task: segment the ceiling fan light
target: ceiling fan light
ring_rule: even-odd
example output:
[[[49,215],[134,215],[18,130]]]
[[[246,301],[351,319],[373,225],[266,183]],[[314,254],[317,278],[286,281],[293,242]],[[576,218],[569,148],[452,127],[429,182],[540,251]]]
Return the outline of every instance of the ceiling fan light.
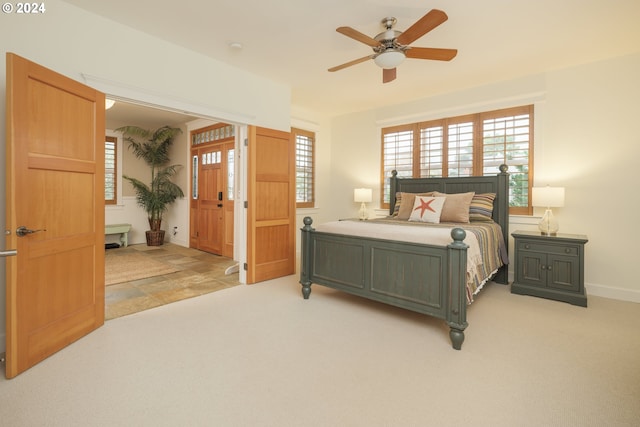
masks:
[[[403,62],[405,58],[405,55],[403,51],[396,49],[388,49],[378,55],[374,58],[374,62],[380,67],[384,69],[391,69],[395,68]]]

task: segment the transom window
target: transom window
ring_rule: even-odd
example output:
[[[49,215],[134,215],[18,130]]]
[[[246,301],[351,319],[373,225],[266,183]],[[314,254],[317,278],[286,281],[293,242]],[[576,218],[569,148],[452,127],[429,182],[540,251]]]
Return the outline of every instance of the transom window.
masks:
[[[532,210],[530,199],[532,182],[533,140],[533,105],[524,106],[391,127],[382,129],[382,171],[381,183],[383,190],[381,203],[383,207],[389,208],[389,181],[392,170],[396,170],[399,177],[446,177],[491,175],[498,174],[500,164],[508,164],[510,176],[509,200],[510,214],[531,214]]]

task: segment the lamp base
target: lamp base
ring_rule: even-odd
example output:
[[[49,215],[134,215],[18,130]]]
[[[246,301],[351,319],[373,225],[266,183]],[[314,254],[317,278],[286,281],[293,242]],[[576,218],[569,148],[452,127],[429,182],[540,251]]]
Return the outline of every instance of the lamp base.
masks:
[[[541,220],[538,225],[540,231],[542,235],[554,236],[557,235],[559,228],[558,222],[553,215],[551,209],[547,208]]]
[[[362,221],[363,220],[367,220],[368,218],[365,201],[361,203],[360,211],[360,215],[359,219]]]

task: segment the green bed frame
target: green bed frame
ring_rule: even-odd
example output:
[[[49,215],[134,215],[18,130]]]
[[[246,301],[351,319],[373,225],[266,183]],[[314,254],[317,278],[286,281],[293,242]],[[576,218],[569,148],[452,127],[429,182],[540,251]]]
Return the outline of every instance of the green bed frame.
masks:
[[[451,233],[452,241],[447,247],[320,232],[314,230],[311,217],[304,217],[304,226],[301,230],[301,263],[300,282],[304,299],[308,299],[311,293],[311,283],[318,284],[384,303],[440,318],[446,321],[450,329],[449,335],[454,349],[460,350],[464,339],[464,331],[468,325],[466,318],[466,271],[467,245],[463,243],[466,233],[462,228],[454,228]],[[500,174],[493,176],[442,178],[398,178],[395,170],[390,181],[390,214],[393,210],[396,192],[421,193],[431,191],[446,193],[461,193],[473,191],[477,193],[496,193],[493,212],[493,220],[500,225],[508,248],[508,214],[509,206],[507,165],[500,165]],[[503,265],[492,278],[495,282],[507,284],[507,265]]]

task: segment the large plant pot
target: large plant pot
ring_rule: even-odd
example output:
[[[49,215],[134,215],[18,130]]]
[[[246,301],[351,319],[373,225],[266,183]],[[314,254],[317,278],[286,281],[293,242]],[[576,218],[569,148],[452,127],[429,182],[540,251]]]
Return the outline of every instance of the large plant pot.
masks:
[[[146,237],[147,245],[150,246],[158,246],[163,245],[164,242],[165,230],[149,230],[147,231],[146,232]]]

